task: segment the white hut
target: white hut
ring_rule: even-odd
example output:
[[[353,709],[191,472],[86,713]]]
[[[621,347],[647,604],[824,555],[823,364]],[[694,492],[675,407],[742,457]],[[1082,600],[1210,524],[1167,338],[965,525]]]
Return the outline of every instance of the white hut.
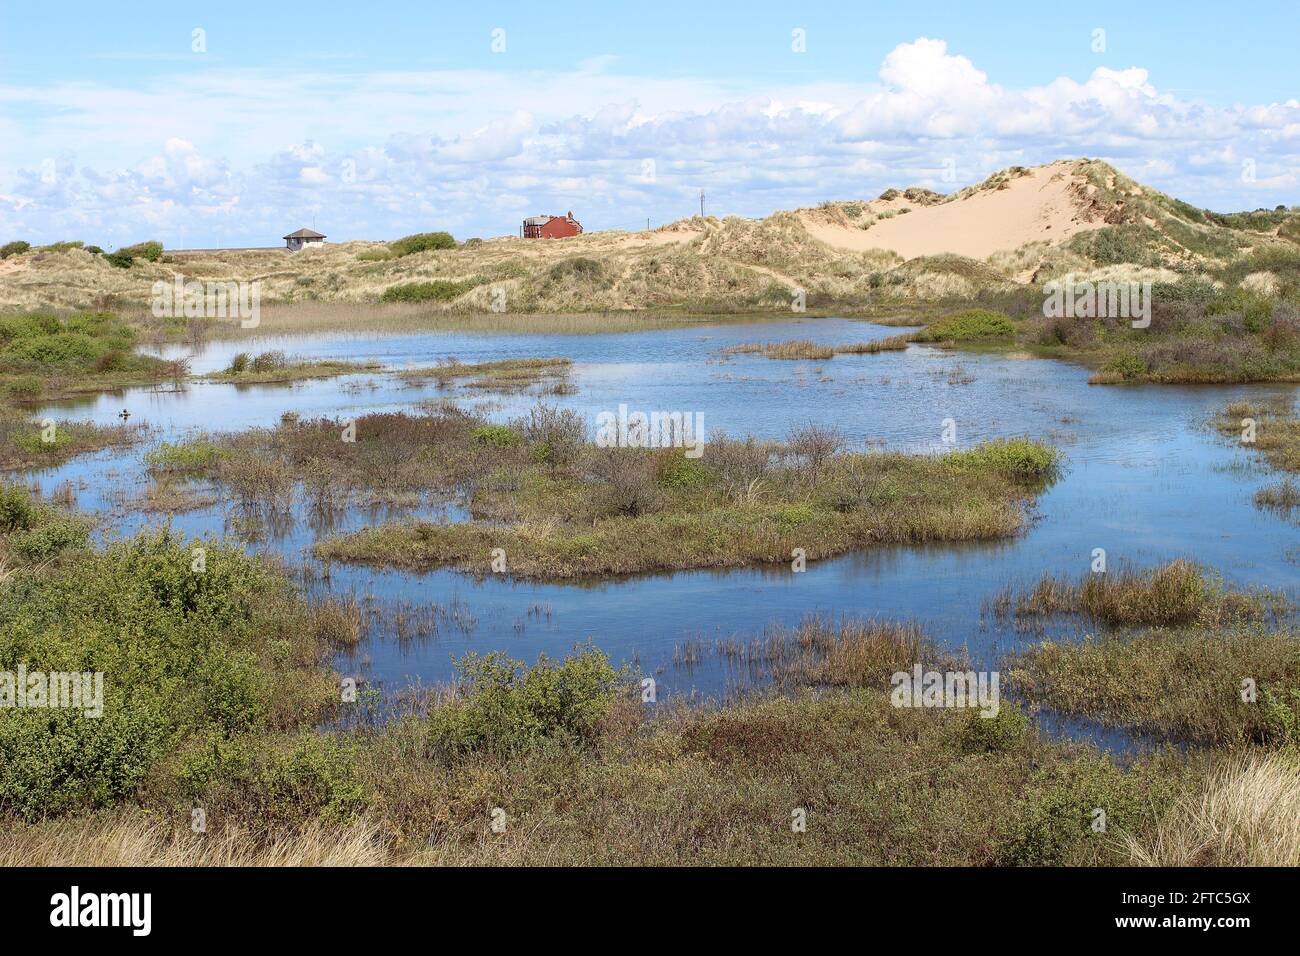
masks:
[[[300,229],[285,236],[286,246],[289,251],[297,251],[310,244],[323,244],[326,236],[311,229],[305,228]]]

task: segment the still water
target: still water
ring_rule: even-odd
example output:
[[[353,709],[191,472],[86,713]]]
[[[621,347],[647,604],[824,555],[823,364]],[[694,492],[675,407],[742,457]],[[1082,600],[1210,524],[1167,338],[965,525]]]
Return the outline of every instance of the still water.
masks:
[[[315,569],[308,590],[355,596],[372,610],[370,632],[358,648],[336,661],[341,672],[360,675],[388,692],[447,680],[457,655],[498,650],[532,662],[542,651],[554,657],[587,640],[658,679],[660,693],[719,696],[749,677],[712,650],[719,639],[749,641],[775,625],[792,626],[808,614],[917,620],[944,645],[964,647],[983,665],[1031,637],[1001,628],[981,612],[984,601],[1009,584],[1028,584],[1046,571],[1076,577],[1087,571],[1093,548],[1105,548],[1111,566],[1145,566],[1184,556],[1218,570],[1229,582],[1295,591],[1300,577],[1300,538],[1296,524],[1253,507],[1253,492],[1269,479],[1251,453],[1216,436],[1205,424],[1229,400],[1279,395],[1294,402],[1295,386],[1089,386],[1085,368],[1021,355],[959,353],[921,345],[875,355],[838,355],[831,361],[776,361],[753,355],[723,356],[720,350],[737,343],[803,338],[831,345],[895,335],[902,331],[850,320],[812,319],[598,335],[424,333],[384,335],[318,334],[164,349],[166,357],[190,355],[195,374],[225,367],[235,352],[279,349],[295,357],[373,360],[393,369],[454,357],[465,362],[541,356],[570,356],[576,393],[546,400],[580,411],[594,427],[596,414],[626,404],[633,410],[701,412],[707,433],[778,438],[809,421],[837,427],[859,447],[938,452],[945,418],[955,423],[958,448],[994,437],[1028,435],[1060,446],[1067,462],[1062,479],[1038,499],[1031,527],[1014,540],[977,545],[880,548],[811,564],[799,575],[786,568],[688,572],[578,585],[524,583],[439,571],[423,575],[338,566],[322,570],[306,553],[321,530],[301,515],[249,543]],[[114,423],[123,410],[150,428],[149,440],[136,448],[87,456],[30,477],[48,492],[70,481],[81,508],[102,513],[118,534],[161,521],[122,506],[147,486],[141,455],[159,441],[278,423],[282,413],[347,418],[454,397],[498,420],[510,419],[538,400],[531,395],[465,396],[376,372],[288,385],[250,387],[198,382],[181,390],[140,388],[47,406],[36,415]],[[352,510],[332,530],[347,530],[402,516],[464,518],[456,508],[426,504],[411,510]],[[219,504],[172,518],[173,528],[192,535],[229,533],[234,506]]]

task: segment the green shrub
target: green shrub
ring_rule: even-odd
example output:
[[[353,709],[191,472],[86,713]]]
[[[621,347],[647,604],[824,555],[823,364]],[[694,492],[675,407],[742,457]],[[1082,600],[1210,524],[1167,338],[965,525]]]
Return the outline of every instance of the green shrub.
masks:
[[[52,558],[67,550],[85,547],[89,540],[89,529],[83,521],[72,517],[60,516],[47,521],[37,527],[14,533],[7,542],[10,552],[22,562],[33,564]]]
[[[674,449],[671,453],[662,457],[658,463],[657,480],[660,485],[670,488],[685,489],[701,486],[708,483],[713,473],[697,458],[686,458],[684,451]]]
[[[1143,356],[1135,352],[1128,352],[1110,360],[1102,366],[1102,371],[1127,381],[1141,379],[1149,373],[1149,364]]]
[[[478,751],[507,752],[545,742],[580,743],[592,740],[626,674],[612,667],[606,654],[587,645],[557,664],[542,654],[533,668],[495,652],[482,656],[471,652],[458,660],[459,692],[457,698],[431,711],[427,719],[427,740],[433,753],[444,755]]]
[[[560,281],[569,278],[579,281],[596,282],[603,277],[604,269],[599,261],[585,257],[577,257],[556,262],[549,270],[547,274],[551,280]]]
[[[109,373],[123,370],[129,364],[130,358],[125,351],[118,349],[110,349],[97,357],[94,361],[92,367],[95,372],[102,373]]]
[[[996,714],[991,717],[984,717],[974,710],[969,712],[962,734],[962,749],[969,753],[1003,753],[1013,751],[1024,743],[1028,735],[1030,723],[1028,717],[1007,701],[1002,701]]]
[[[0,260],[6,259],[11,256],[27,252],[31,247],[29,243],[21,240],[12,241],[0,247]]]
[[[106,255],[103,257],[113,265],[120,268],[130,268],[136,258],[143,259],[152,262],[156,262],[162,257],[163,247],[161,243],[154,241],[148,241],[120,249],[115,252]]]
[[[316,667],[321,657],[307,610],[281,573],[237,547],[214,542],[184,542],[163,529],[109,544],[104,550],[65,550],[62,563],[43,573],[20,573],[0,585],[0,670],[71,670],[103,673],[103,717],[96,719],[50,710],[0,711],[0,811],[36,817],[115,802],[128,795],[174,756],[212,747],[210,741],[314,725],[338,692]],[[32,529],[9,534],[3,544],[38,557],[40,550],[66,546],[76,538],[65,515],[32,515]],[[280,777],[285,791],[311,777],[299,761],[299,770]],[[196,545],[202,544],[203,565],[196,571]]]
[[[146,241],[138,244],[123,248],[119,252],[134,258],[144,259],[151,262],[156,262],[161,258],[163,251],[162,243],[155,241]]]
[[[508,426],[500,425],[485,425],[474,428],[471,432],[471,438],[478,444],[501,448],[514,447],[522,444],[522,437],[518,431]]]
[[[164,754],[165,721],[158,708],[107,711],[98,719],[70,709],[0,710],[0,810],[32,820],[90,806],[107,806],[129,796],[143,779],[151,764]]]
[[[66,428],[55,427],[48,441],[43,429],[16,433],[11,437],[11,441],[14,446],[29,455],[38,455],[59,452],[67,448],[72,442],[72,437]]]
[[[427,282],[404,283],[388,287],[381,296],[381,301],[393,302],[449,301],[456,298],[478,285],[473,281],[455,281],[438,279]]]
[[[226,374],[242,374],[248,370],[251,360],[251,356],[246,352],[240,352],[233,356],[226,370]]]
[[[259,825],[272,826],[315,818],[330,824],[345,824],[362,808],[365,792],[359,778],[357,748],[333,737],[314,733],[271,743],[258,737],[215,738],[184,756],[178,774],[191,800],[213,798],[222,803],[238,806],[242,816],[254,818]]]
[[[1015,325],[1009,317],[1002,313],[981,309],[971,309],[941,319],[928,325],[916,336],[916,340],[924,342],[955,341],[969,341],[1009,336],[1015,333]]]
[[[1019,809],[1000,826],[996,866],[1042,866],[1085,863],[1104,853],[1114,839],[1109,833],[1143,830],[1160,808],[1173,803],[1175,782],[1171,777],[1145,773],[1138,769],[1126,773],[1102,755],[1084,755],[1074,762],[1049,767],[1035,773],[1022,794]],[[1094,828],[1098,810],[1105,813],[1105,831]]]
[[[1160,252],[1166,244],[1165,238],[1154,228],[1146,224],[1124,223],[1076,234],[1067,244],[1067,248],[1089,258],[1097,265],[1131,264],[1155,267],[1164,264]]]
[[[86,367],[99,358],[105,350],[104,344],[83,333],[75,332],[61,332],[50,335],[30,336],[15,340],[4,353],[5,364],[23,367],[41,367],[74,365]]]
[[[401,257],[424,251],[454,249],[457,243],[450,233],[443,231],[413,234],[391,242],[388,247],[393,256]]]
[[[0,485],[0,534],[7,534],[17,531],[24,531],[30,528],[36,516],[37,511],[26,488],[19,485]]]
[[[261,353],[252,359],[249,370],[255,373],[268,373],[284,367],[289,363],[283,351],[274,350]]]

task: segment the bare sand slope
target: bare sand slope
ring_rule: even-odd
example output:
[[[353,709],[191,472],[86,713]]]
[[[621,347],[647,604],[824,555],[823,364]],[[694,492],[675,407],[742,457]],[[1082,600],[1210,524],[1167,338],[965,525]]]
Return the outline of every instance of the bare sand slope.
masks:
[[[887,249],[907,259],[944,253],[953,253],[981,260],[996,252],[1015,249],[1034,241],[1060,242],[1074,234],[1106,225],[1088,201],[1087,186],[1070,161],[1030,169],[999,187],[980,189],[946,202],[926,206],[899,197],[867,203],[870,215],[893,210],[892,218],[877,219],[867,230],[842,217],[822,215],[819,210],[804,210],[800,216],[811,235],[834,247],[849,250]],[[897,212],[905,207],[911,210],[903,215]]]

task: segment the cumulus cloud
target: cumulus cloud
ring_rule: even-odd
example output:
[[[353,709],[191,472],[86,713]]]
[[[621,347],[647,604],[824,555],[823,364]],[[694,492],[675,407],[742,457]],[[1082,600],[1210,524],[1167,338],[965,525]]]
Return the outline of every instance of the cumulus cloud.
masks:
[[[137,237],[144,229],[208,234],[213,242],[267,242],[311,213],[333,238],[390,236],[420,228],[451,228],[465,235],[512,233],[521,214],[575,210],[590,228],[631,227],[690,215],[702,187],[712,198],[709,210],[754,215],[833,198],[871,196],[888,186],[922,185],[945,191],[976,181],[998,167],[1083,155],[1106,158],[1141,180],[1201,204],[1234,209],[1292,201],[1300,153],[1300,100],[1216,108],[1163,91],[1145,68],[1097,68],[1087,78],[1053,77],[1032,88],[1007,89],[941,39],[921,37],[892,49],[871,84],[825,83],[754,90],[702,79],[623,76],[614,57],[592,57],[568,72],[295,73],[291,76],[219,69],[143,90],[78,86],[0,87],[0,100],[35,108],[5,123],[20,134],[5,145],[12,172],[0,171],[0,233],[39,239]]]

